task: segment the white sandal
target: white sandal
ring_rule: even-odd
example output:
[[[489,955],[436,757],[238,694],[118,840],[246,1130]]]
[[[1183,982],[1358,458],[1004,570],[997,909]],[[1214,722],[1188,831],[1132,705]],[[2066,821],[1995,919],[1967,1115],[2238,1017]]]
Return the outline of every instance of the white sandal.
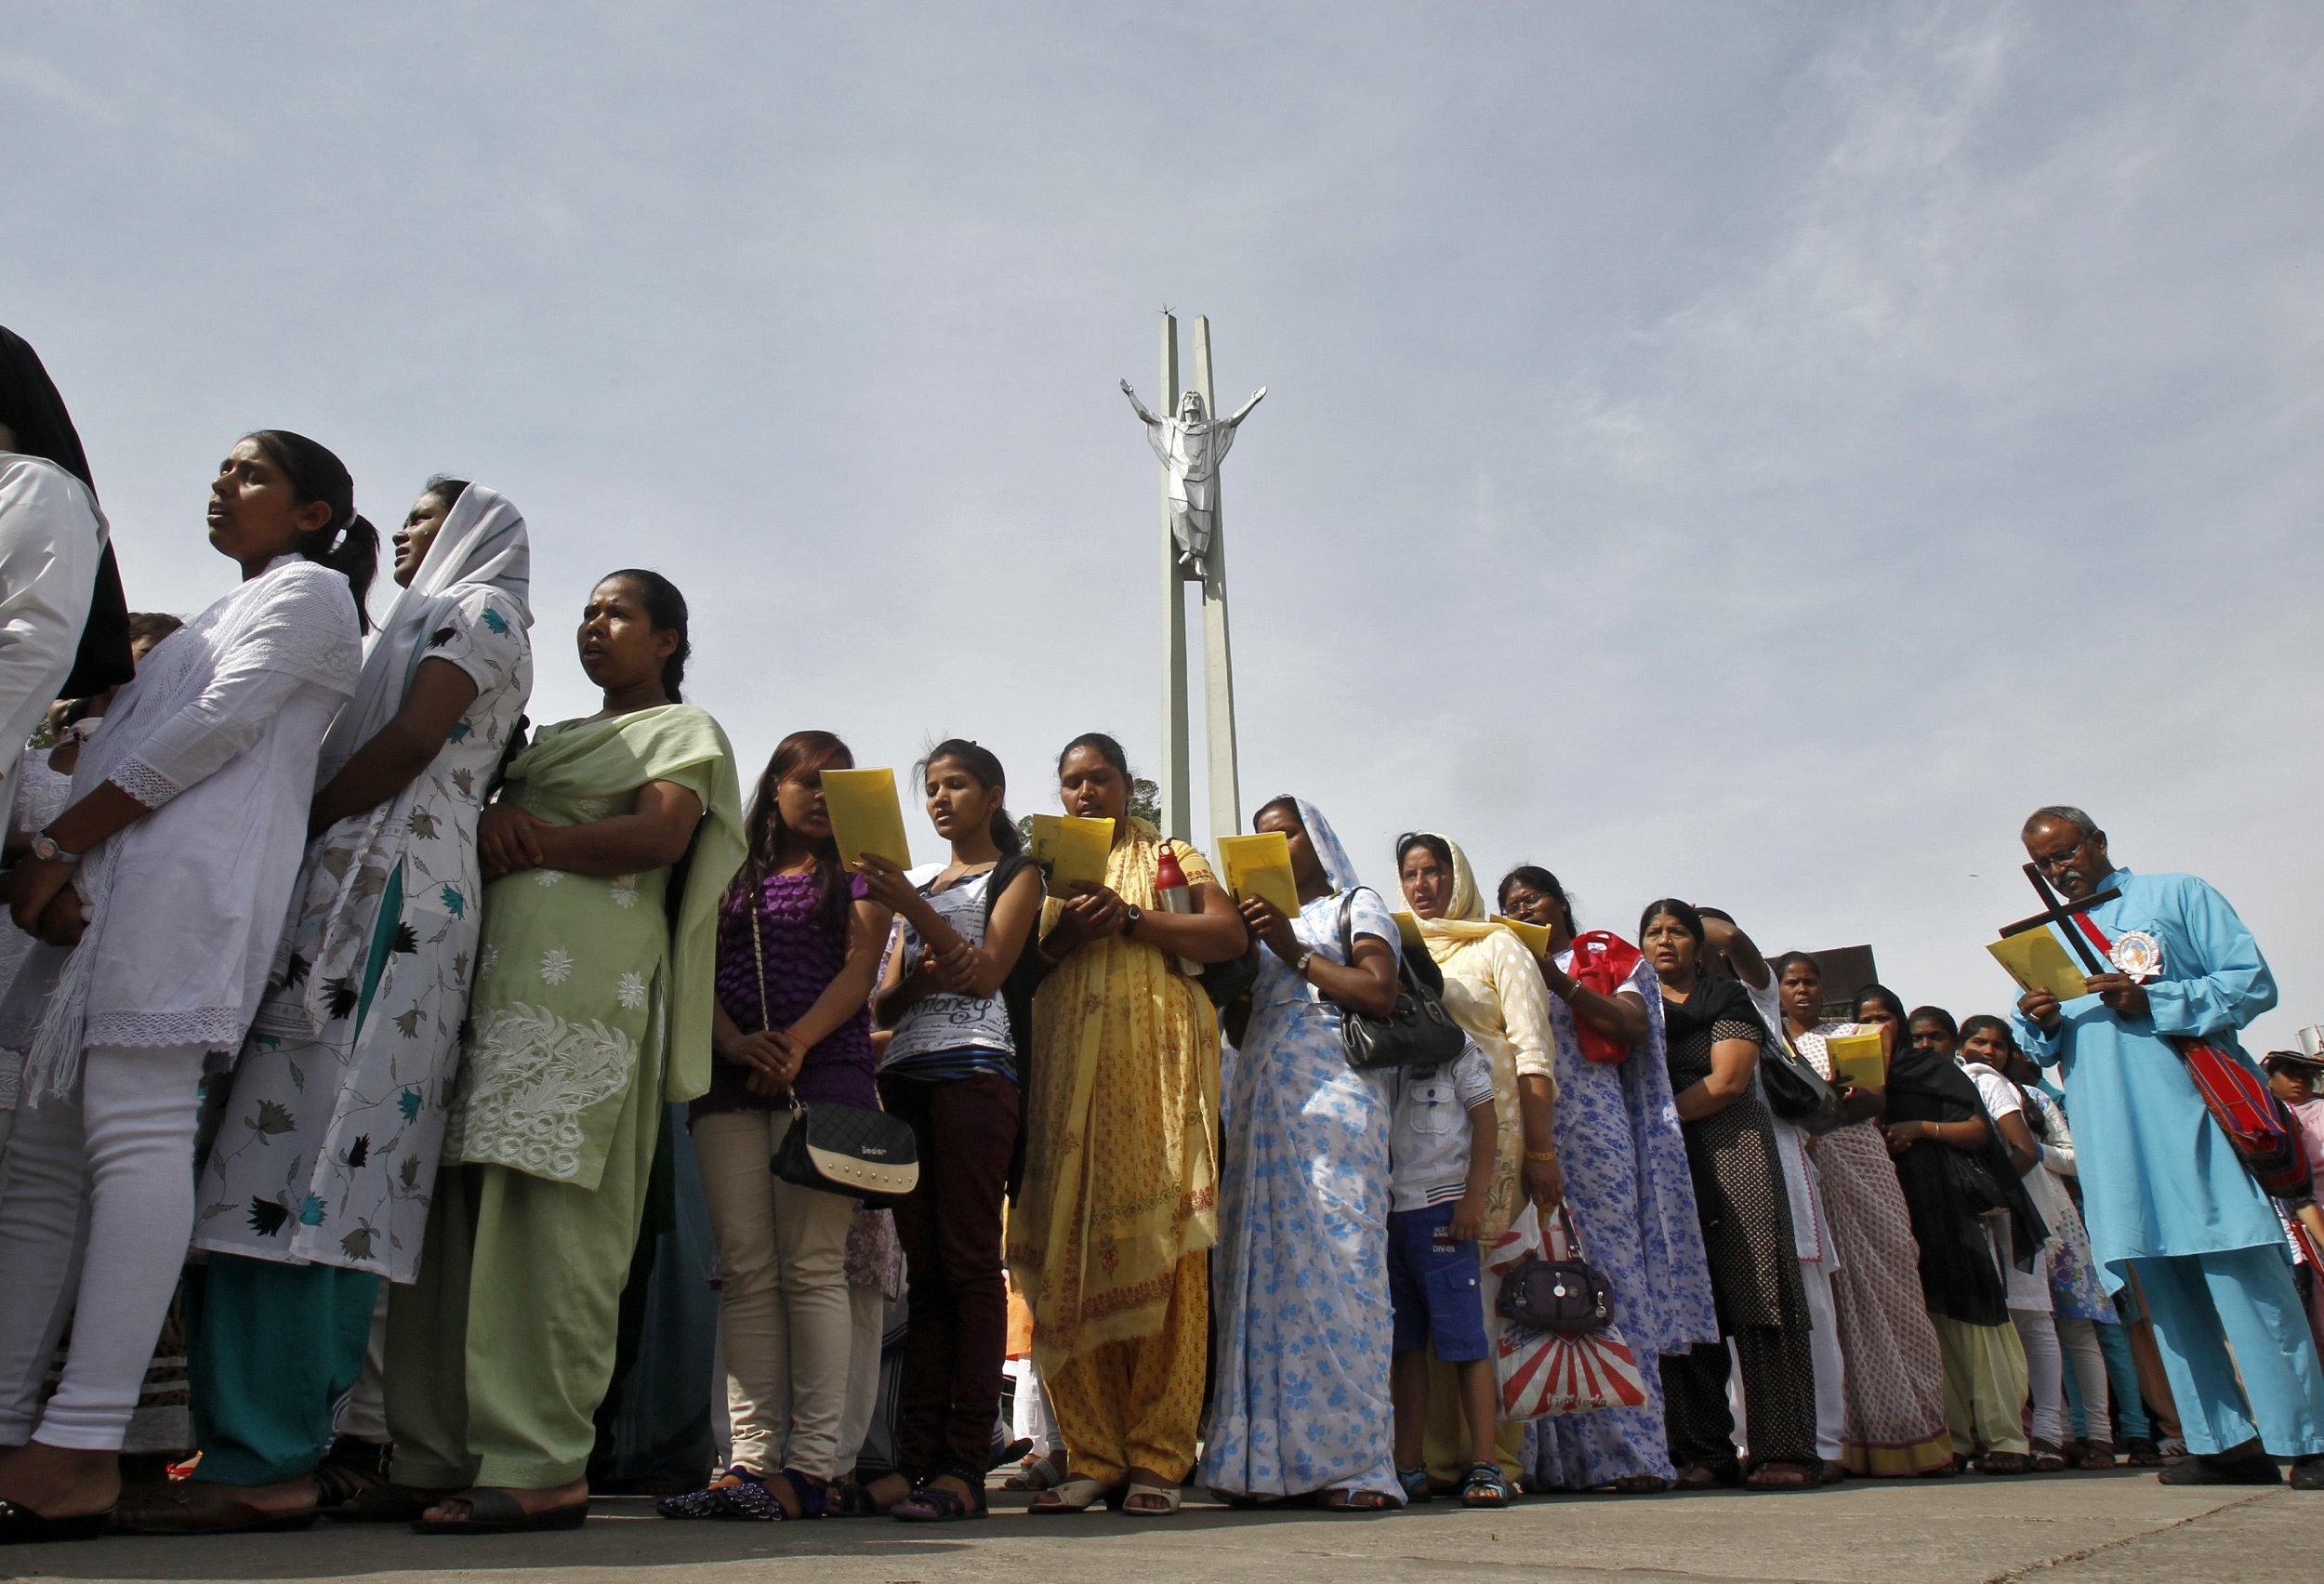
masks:
[[[1114,1494],[1114,1488],[1089,1477],[1070,1477],[1036,1498],[1028,1511],[1035,1514],[1082,1513]]]
[[[1158,1517],[1177,1515],[1181,1510],[1182,1487],[1175,1485],[1168,1486],[1133,1482],[1128,1488],[1121,1511],[1124,1515],[1135,1517]],[[1142,1498],[1151,1498],[1162,1503],[1159,1508],[1141,1508],[1132,1506]]]

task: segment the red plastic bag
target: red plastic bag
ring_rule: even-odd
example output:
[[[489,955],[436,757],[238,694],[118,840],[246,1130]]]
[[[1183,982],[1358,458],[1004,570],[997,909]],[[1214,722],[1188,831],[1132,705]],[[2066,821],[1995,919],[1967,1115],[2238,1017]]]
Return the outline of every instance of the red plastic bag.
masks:
[[[1610,931],[1595,931],[1577,936],[1573,942],[1570,977],[1587,988],[1610,997],[1625,985],[1643,957],[1639,950]],[[1631,1046],[1593,1027],[1587,1020],[1576,1015],[1574,1021],[1582,1055],[1589,1061],[1603,1064],[1618,1064],[1629,1055]]]

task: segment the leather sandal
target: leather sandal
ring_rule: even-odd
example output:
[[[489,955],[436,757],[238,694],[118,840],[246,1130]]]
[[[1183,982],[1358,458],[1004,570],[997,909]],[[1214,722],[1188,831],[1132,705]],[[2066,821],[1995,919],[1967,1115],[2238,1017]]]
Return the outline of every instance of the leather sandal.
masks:
[[[2084,1441],[2078,1466],[2087,1470],[2107,1470],[2117,1467],[2117,1455],[2115,1447],[2108,1442]]]
[[[906,1498],[890,1508],[889,1515],[900,1521],[915,1523],[940,1523],[988,1518],[990,1514],[982,1474],[955,1468],[924,1482]],[[968,1498],[936,1481],[947,1477],[966,1486],[973,1494]]]
[[[92,1513],[47,1517],[12,1500],[0,1498],[0,1545],[37,1544],[94,1539],[106,1534],[113,1514],[113,1508]]]
[[[2060,1446],[2047,1441],[2037,1439],[2029,1443],[2029,1469],[2033,1473],[2051,1473],[2062,1472],[2069,1466]]]
[[[2162,1471],[2158,1476],[2159,1483],[2172,1485],[2281,1485],[2284,1479],[2275,1461],[2255,1443],[2226,1455],[2194,1455]]]
[[[137,1535],[236,1534],[298,1531],[311,1526],[320,1513],[315,1505],[285,1511],[268,1511],[241,1499],[233,1493],[237,1487],[198,1480],[139,1489],[124,1497],[114,1511],[112,1528],[119,1533]]]
[[[498,1487],[472,1487],[444,1499],[465,1501],[469,1509],[467,1518],[432,1521],[422,1518],[410,1525],[415,1532],[425,1535],[464,1536],[580,1529],[589,1513],[589,1498],[535,1512],[526,1511],[514,1490]]]
[[[366,1492],[391,1485],[392,1444],[368,1442],[349,1434],[336,1437],[315,1472],[318,1488],[318,1508],[325,1516],[334,1516]]]
[[[1744,1482],[1748,1489],[1763,1492],[1782,1492],[1818,1488],[1826,1482],[1821,1461],[1812,1464],[1780,1461],[1770,1461],[1755,1466]]]
[[[2004,1452],[1987,1452],[1972,1464],[1974,1472],[1986,1475],[2005,1477],[2025,1475],[2032,1472],[2031,1462],[2027,1455]]]

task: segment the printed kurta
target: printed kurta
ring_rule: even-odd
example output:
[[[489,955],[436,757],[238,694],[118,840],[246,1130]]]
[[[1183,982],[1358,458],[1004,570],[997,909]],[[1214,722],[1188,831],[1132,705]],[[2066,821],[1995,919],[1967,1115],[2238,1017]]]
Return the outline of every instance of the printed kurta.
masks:
[[[504,796],[544,821],[567,825],[629,812],[645,783],[667,780],[695,792],[706,812],[688,869],[687,892],[674,932],[665,911],[668,867],[607,878],[541,868],[510,874],[490,883],[464,1059],[445,1143],[447,1160],[503,1166],[544,1179],[595,1188],[633,1081],[657,1086],[668,1100],[689,1100],[707,1088],[716,898],[741,858],[737,792],[730,747],[719,724],[697,706],[659,706],[608,720],[568,721],[546,728],[509,768]]]
[[[2284,1248],[2283,1234],[2271,1203],[2248,1175],[2204,1105],[2169,1036],[2199,1036],[2251,1066],[2235,1033],[2277,1004],[2277,984],[2255,942],[2225,897],[2202,880],[2185,875],[2146,876],[2118,868],[2101,886],[2119,888],[2122,895],[2085,911],[2110,942],[2143,930],[2161,947],[2159,977],[2146,984],[2147,1016],[2120,1019],[2094,995],[2065,1003],[2061,1027],[2052,1035],[2020,1014],[2014,1019],[2017,1042],[2040,1063],[2059,1068],[2077,1141],[2077,1163],[2093,1254],[2110,1294],[2124,1286],[2127,1261],[2251,1247]]]
[[[532,667],[523,614],[501,593],[470,587],[432,633],[424,655],[460,667],[478,692],[432,764],[398,798],[337,823],[310,844],[300,906],[235,1074],[223,1121],[199,1182],[195,1247],[262,1259],[339,1265],[409,1283],[416,1270],[456,1070],[458,1033],[466,1014],[484,900],[474,839],[482,801],[531,691]],[[336,959],[326,957],[325,930],[347,892],[369,900],[372,920]]]
[[[1216,1368],[1201,1481],[1235,1496],[1281,1497],[1328,1489],[1367,1489],[1401,1501],[1393,1459],[1393,1415],[1389,1385],[1393,1325],[1386,1275],[1390,1103],[1386,1076],[1351,1071],[1342,1046],[1342,1011],[1263,947],[1251,1014],[1227,1095],[1219,1243],[1213,1261]],[[1350,960],[1340,940],[1341,895],[1310,901],[1292,923],[1301,943],[1336,964]],[[1349,932],[1400,949],[1394,920],[1379,894],[1360,886],[1348,894]]]
[[[2027,1087],[2022,1090],[2042,1116],[2041,1169],[2051,1177],[2052,1191],[2040,1206],[2053,1231],[2050,1268],[2054,1316],[2063,1319],[2084,1319],[2114,1325],[2119,1319],[2097,1272],[2087,1230],[2069,1185],[2077,1174],[2076,1153],[2068,1122],[2057,1100],[2040,1088]]]
[[[1847,1406],[1842,1459],[1853,1473],[1874,1476],[1910,1475],[1948,1465],[1952,1453],[1945,1417],[1943,1355],[1925,1301],[1911,1220],[1877,1119],[1843,1125],[1814,1140],[1813,1149],[1831,1235],[1842,1256],[1831,1287],[1846,1367],[1842,1380]],[[1861,1030],[1854,1023],[1827,1023],[1794,1037],[1793,1046],[1827,1080],[1832,1076],[1826,1037]]]
[[[1638,1406],[1542,1419],[1528,1425],[1527,1481],[1532,1489],[1586,1489],[1631,1477],[1672,1478],[1658,1364],[1661,1353],[1721,1340],[1693,1183],[1666,1063],[1662,998],[1654,968],[1642,957],[1621,989],[1643,998],[1648,1016],[1648,1037],[1616,1064],[1594,1063],[1583,1056],[1572,1009],[1553,995],[1549,1001],[1557,1051],[1556,1148],[1565,1181],[1565,1202],[1589,1261],[1613,1285],[1620,1333],[1638,1360],[1648,1400]],[[1572,969],[1571,948],[1558,957],[1561,970]]]

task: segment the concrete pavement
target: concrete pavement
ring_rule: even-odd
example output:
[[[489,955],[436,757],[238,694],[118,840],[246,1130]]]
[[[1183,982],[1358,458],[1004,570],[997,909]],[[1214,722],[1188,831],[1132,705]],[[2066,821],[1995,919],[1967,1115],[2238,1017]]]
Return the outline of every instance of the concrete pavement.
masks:
[[[1442,1503],[1386,1515],[1234,1511],[1193,1504],[1175,1521],[1133,1520],[1104,1512],[1037,1519],[1010,1509],[984,1522],[916,1528],[888,1520],[834,1520],[798,1525],[662,1522],[643,1498],[602,1498],[581,1532],[455,1541],[392,1529],[324,1525],[303,1534],[172,1540],[125,1538],[78,1545],[0,1551],[0,1577],[31,1580],[358,1580],[416,1584],[458,1578],[465,1584],[794,1581],[803,1584],[934,1584],[940,1580],[1010,1580],[1013,1584],[1175,1584],[1182,1579],[1345,1584],[1442,1578],[1658,1581],[1815,1580],[1819,1584],[1987,1584],[2039,1575],[2042,1584],[2120,1584],[2126,1580],[2308,1584],[2324,1577],[2324,1494],[2245,1489],[2187,1490],[2159,1486],[2149,1471],[2038,1478],[1855,1483],[1816,1494],[1527,1498],[1505,1513],[1471,1512]]]

